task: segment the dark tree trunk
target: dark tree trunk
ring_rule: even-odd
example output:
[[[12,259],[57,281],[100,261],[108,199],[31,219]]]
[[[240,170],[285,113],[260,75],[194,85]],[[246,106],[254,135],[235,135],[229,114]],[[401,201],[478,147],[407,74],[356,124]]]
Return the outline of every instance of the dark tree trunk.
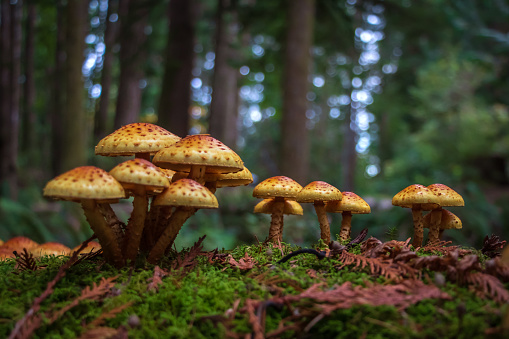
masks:
[[[110,96],[112,80],[113,63],[114,59],[113,47],[117,40],[117,35],[119,23],[117,19],[116,23],[109,20],[111,14],[118,12],[118,0],[109,0],[108,10],[106,18],[104,38],[105,44],[105,51],[103,57],[103,63],[101,85],[101,96],[98,110],[95,117],[95,127],[94,129],[95,143],[111,132],[113,126],[109,122],[109,110],[111,101]]]
[[[82,67],[84,60],[84,52],[85,44],[84,42],[86,31],[87,6],[88,2],[84,0],[68,0],[67,4],[66,15],[67,21],[65,46],[66,54],[66,63],[65,70],[66,84],[65,88],[66,96],[65,112],[61,115],[63,139],[62,142],[63,147],[62,162],[63,171],[69,170],[75,167],[85,165],[87,158],[87,134],[88,130],[84,107],[84,87],[82,77]]]
[[[218,13],[216,23],[216,31],[215,64],[214,71],[212,101],[211,101],[209,122],[210,126],[210,134],[232,148],[235,148],[237,139],[238,98],[238,91],[237,86],[238,74],[237,69],[231,64],[235,59],[235,51],[232,46],[237,39],[236,24],[236,12],[231,0],[218,0]]]
[[[308,105],[306,97],[308,89],[308,78],[311,59],[310,52],[312,41],[314,18],[314,0],[294,0],[289,2],[289,6],[287,22],[287,29],[286,48],[284,58],[285,66],[283,80],[283,105],[281,127],[281,146],[280,167],[282,175],[286,175],[301,183],[305,183],[308,175],[309,147],[306,112]]]
[[[345,120],[344,143],[343,141],[342,156],[341,163],[343,164],[342,169],[342,181],[341,186],[343,191],[354,191],[355,177],[355,171],[357,162],[356,143],[356,135],[355,131],[351,127],[351,121],[355,121],[355,108],[350,107],[349,111]]]
[[[158,124],[175,134],[183,137],[188,134],[190,126],[189,112],[191,91],[190,85],[194,56],[195,26],[196,8],[194,0],[171,0],[169,7],[169,32],[167,50],[166,61],[161,93],[158,110]]]
[[[144,0],[124,0],[119,2],[120,26],[120,76],[114,125],[115,130],[127,124],[137,122],[141,105],[142,90],[139,86],[144,75],[143,64],[146,54],[144,50],[146,38],[145,27],[149,9],[148,1]]]
[[[25,76],[24,91],[24,108],[22,124],[22,145],[23,151],[31,156],[35,156],[36,142],[37,138],[36,117],[34,106],[36,95],[36,91],[34,78],[35,70],[35,35],[36,7],[35,2],[29,0],[25,2],[27,10],[25,32],[25,58],[24,62],[25,68],[24,72]]]

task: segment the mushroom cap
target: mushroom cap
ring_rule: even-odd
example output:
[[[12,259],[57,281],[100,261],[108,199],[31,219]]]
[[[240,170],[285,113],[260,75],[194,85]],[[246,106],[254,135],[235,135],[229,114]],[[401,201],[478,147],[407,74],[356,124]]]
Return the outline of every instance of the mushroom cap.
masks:
[[[16,236],[4,242],[3,246],[2,247],[11,249],[11,251],[15,250],[19,252],[20,252],[25,248],[29,251],[39,245],[38,243],[25,236]]]
[[[464,206],[464,200],[461,195],[449,187],[443,184],[436,183],[426,187],[429,189],[436,195],[438,195],[439,205],[443,207],[456,206]]]
[[[207,182],[211,182],[216,181],[216,188],[229,187],[244,186],[249,184],[253,182],[252,174],[245,166],[242,170],[234,173],[218,174],[206,174],[203,179]]]
[[[31,249],[30,251],[34,256],[35,257],[39,257],[47,255],[55,255],[53,256],[63,255],[67,256],[71,254],[71,249],[68,247],[60,243],[56,242],[46,242],[48,243],[41,244]]]
[[[297,202],[293,200],[287,200],[285,199],[284,203],[283,214],[290,215],[303,215],[303,209],[301,205]],[[258,213],[271,214],[273,213],[273,206],[275,201],[273,197],[269,199],[264,199],[257,204],[254,208],[254,213]]]
[[[439,224],[440,229],[461,229],[462,227],[462,223],[459,217],[458,217],[454,214],[448,210],[442,209],[441,212],[442,213],[440,226]],[[431,214],[433,213],[427,213],[423,218],[423,227],[425,228],[429,228],[431,221]]]
[[[196,208],[218,208],[218,203],[217,199],[208,189],[192,179],[181,179],[174,182],[161,193],[154,198],[153,204],[159,206],[180,206]]]
[[[115,131],[104,138],[100,141],[95,148],[95,155],[112,156],[131,156],[140,153],[149,153],[152,155],[161,149],[169,146],[182,139],[163,128],[153,124],[147,123],[133,123],[124,126]]]
[[[11,258],[15,258],[15,256],[13,252],[14,250],[13,248],[7,247],[2,245],[1,247],[0,245],[0,261],[2,261]]]
[[[168,169],[166,169],[158,167],[159,170],[165,175],[169,182],[171,182],[174,177],[174,176],[176,172],[172,170]]]
[[[407,208],[412,208],[413,205],[420,204],[422,209],[432,209],[438,207],[439,201],[438,197],[427,187],[419,184],[414,184],[407,187],[395,195],[392,200],[393,205],[402,207]]]
[[[87,245],[80,253],[81,254],[85,254],[89,253],[93,251],[95,252],[101,249],[101,245],[98,242],[94,241],[90,241]],[[81,244],[72,249],[72,252],[74,252],[78,250],[81,246]]]
[[[184,138],[172,145],[161,150],[156,153],[153,159],[153,163],[160,167],[183,172],[190,172],[192,166],[197,165],[206,166],[205,173],[216,173],[221,174],[241,171],[243,168],[243,162],[237,154],[227,146],[218,140],[208,135],[203,134],[199,135],[191,135]]]
[[[170,183],[166,175],[157,167],[149,161],[142,159],[130,159],[114,167],[109,173],[123,186],[125,190],[131,190],[141,186],[147,191],[158,193],[162,192],[164,188],[169,186]]]
[[[326,203],[326,212],[335,213],[346,212],[350,212],[353,214],[368,214],[372,212],[368,203],[356,194],[352,192],[342,192],[343,198],[344,199],[340,200],[330,201]]]
[[[342,194],[339,189],[323,181],[313,181],[304,187],[297,195],[296,200],[301,203],[312,203],[316,201],[322,201],[342,200]]]
[[[78,202],[82,199],[93,199],[101,201],[115,201],[121,198],[125,198],[125,192],[121,184],[112,176],[102,169],[92,166],[82,166],[71,170],[60,175],[48,182],[44,188],[43,193],[45,197],[53,198],[63,200],[77,201]]]
[[[275,176],[264,180],[261,182],[254,188],[253,193],[254,197],[263,199],[268,198],[274,198],[279,197],[291,199],[295,200],[298,194],[302,190],[302,186],[291,178],[284,176]]]

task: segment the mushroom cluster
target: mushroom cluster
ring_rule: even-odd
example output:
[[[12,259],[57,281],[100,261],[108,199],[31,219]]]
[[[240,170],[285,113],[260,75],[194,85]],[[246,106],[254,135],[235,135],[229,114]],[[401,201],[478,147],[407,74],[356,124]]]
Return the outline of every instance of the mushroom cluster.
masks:
[[[220,187],[247,185],[253,181],[252,175],[235,152],[218,140],[208,135],[191,135],[181,138],[156,125],[147,123],[134,123],[122,127],[101,140],[95,148],[96,155],[111,156],[133,156],[136,158],[120,163],[109,172],[93,166],[82,166],[64,173],[47,183],[44,189],[44,197],[79,202],[83,209],[88,222],[97,237],[102,248],[105,260],[118,268],[134,262],[141,250],[148,254],[148,261],[155,264],[161,259],[167,249],[171,247],[183,223],[199,209],[206,208],[218,208],[218,203],[213,193]],[[133,196],[133,210],[126,225],[118,219],[110,204]]]

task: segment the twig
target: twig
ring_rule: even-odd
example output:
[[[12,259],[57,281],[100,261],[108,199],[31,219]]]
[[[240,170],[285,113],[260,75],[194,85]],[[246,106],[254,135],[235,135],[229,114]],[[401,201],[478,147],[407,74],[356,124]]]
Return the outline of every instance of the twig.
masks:
[[[283,263],[284,263],[293,257],[298,255],[307,253],[308,254],[313,254],[320,260],[326,257],[326,251],[318,251],[314,249],[301,249],[290,253],[281,259],[277,262],[278,264]]]

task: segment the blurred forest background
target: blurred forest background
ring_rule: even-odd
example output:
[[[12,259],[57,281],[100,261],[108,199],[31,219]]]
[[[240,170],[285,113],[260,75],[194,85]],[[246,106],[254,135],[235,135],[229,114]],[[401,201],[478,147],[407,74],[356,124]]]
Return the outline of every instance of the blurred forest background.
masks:
[[[42,199],[42,187],[53,177],[76,166],[91,164],[108,170],[125,159],[94,156],[95,143],[122,125],[137,121],[155,123],[180,136],[207,132],[237,151],[258,181],[274,175],[288,175],[303,185],[315,180],[324,180],[344,191],[354,191],[371,204],[372,214],[353,216],[353,236],[366,226],[374,237],[405,239],[413,233],[410,210],[391,206],[392,196],[410,184],[444,183],[463,195],[466,207],[450,209],[463,220],[463,229],[446,231],[446,238],[460,244],[479,247],[485,235],[494,233],[508,239],[509,225],[509,1],[455,0],[315,0],[272,1],[258,0],[0,0],[0,116],[1,120],[0,177],[0,240],[24,234],[39,242],[56,240],[72,247],[92,234],[75,204],[50,202]],[[201,212],[189,220],[176,242],[185,247],[207,233],[206,246],[230,248],[239,243],[262,241],[268,234],[269,216],[253,215],[252,186],[218,191],[220,210]],[[306,206],[304,217],[285,217],[285,240],[306,246],[319,239],[319,228],[313,208]],[[114,207],[122,218],[127,218],[130,204],[126,201]],[[340,215],[332,215],[332,231],[339,233]]]

